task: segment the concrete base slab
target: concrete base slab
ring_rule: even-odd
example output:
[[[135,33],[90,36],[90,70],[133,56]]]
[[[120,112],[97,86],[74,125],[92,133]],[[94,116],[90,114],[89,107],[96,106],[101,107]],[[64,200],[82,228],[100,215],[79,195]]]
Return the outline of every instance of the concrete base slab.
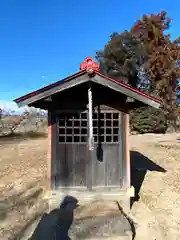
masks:
[[[122,209],[128,214],[128,210],[126,208],[130,208],[129,199],[122,191],[120,195],[118,194],[107,193],[101,192],[101,194],[93,193],[82,192],[76,191],[67,192],[53,191],[49,196],[49,211],[55,208],[59,207],[61,202],[65,196],[72,196],[77,198],[79,207],[74,210],[74,218],[73,223],[69,231],[69,237],[74,240],[87,239],[111,239],[128,240],[132,239],[132,231],[131,226],[127,218],[120,210],[117,203],[118,202]]]
[[[74,240],[87,239],[111,239],[128,240],[132,239],[132,231],[131,226],[126,216],[121,212],[122,209],[128,215],[130,211],[130,198],[126,191],[118,191],[115,188],[114,191],[95,191],[89,192],[86,190],[77,190],[59,189],[54,191],[50,191],[45,198],[48,199],[49,205],[49,212],[55,208],[59,208],[60,204],[66,196],[71,196],[75,197],[78,201],[79,207],[74,210],[74,218],[73,223],[69,231],[69,237]],[[121,207],[121,210],[119,209],[117,201]]]
[[[73,189],[62,189],[60,188],[56,190],[49,191],[45,197],[48,200],[49,204],[49,208],[52,209],[58,207],[61,201],[67,196],[71,196],[75,197],[80,205],[83,204],[89,203],[93,201],[112,201],[117,202],[115,201],[121,202],[127,213],[128,212],[130,211],[130,198],[133,193],[134,192],[132,188],[127,189],[127,190],[123,189],[119,189],[115,188],[110,190],[112,191],[107,191],[99,189],[94,191],[81,190]]]
[[[112,238],[119,239],[132,239],[132,232],[131,227],[126,217],[120,213],[118,209],[116,204],[112,202],[96,202],[89,205],[82,206],[74,212],[75,217],[69,233],[70,238],[75,239],[73,240],[80,239],[114,239]]]

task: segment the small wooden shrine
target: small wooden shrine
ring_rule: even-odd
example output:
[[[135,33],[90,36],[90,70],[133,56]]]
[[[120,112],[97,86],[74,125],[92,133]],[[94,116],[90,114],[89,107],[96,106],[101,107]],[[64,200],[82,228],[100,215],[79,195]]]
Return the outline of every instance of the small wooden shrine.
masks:
[[[121,80],[114,80],[102,74],[98,64],[94,62],[92,58],[88,57],[84,61],[80,66],[80,71],[64,79],[14,100],[20,106],[26,105],[48,110],[48,174],[49,188],[57,193],[66,194],[70,194],[78,198],[80,197],[84,198],[93,197],[97,199],[109,197],[116,199],[121,195],[127,195],[131,186],[130,177],[130,168],[129,145],[128,137],[129,135],[129,110],[146,104],[155,108],[159,108],[161,101],[137,89],[133,88]]]

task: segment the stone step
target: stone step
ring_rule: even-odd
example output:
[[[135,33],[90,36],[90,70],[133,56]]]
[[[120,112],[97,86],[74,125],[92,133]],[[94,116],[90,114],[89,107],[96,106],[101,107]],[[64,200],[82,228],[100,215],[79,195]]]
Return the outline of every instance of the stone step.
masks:
[[[82,206],[84,205],[88,206],[87,205],[95,204],[93,203],[96,202],[107,203],[104,205],[106,209],[107,204],[108,206],[108,208],[112,210],[113,208],[113,211],[116,207],[116,212],[117,210],[117,206],[112,208],[112,205],[110,208],[108,204],[113,202],[113,204],[118,201],[123,208],[124,210],[125,208],[126,212],[129,212],[130,202],[130,198],[123,193],[122,192],[117,194],[107,193],[102,194],[100,195],[94,194],[90,194],[86,192],[78,193],[74,192],[70,194],[67,194],[70,196],[76,197],[74,198],[78,199],[78,205]],[[49,211],[60,206],[60,204],[67,195],[66,195],[60,192],[56,191],[48,193],[44,198],[48,201],[49,209]]]

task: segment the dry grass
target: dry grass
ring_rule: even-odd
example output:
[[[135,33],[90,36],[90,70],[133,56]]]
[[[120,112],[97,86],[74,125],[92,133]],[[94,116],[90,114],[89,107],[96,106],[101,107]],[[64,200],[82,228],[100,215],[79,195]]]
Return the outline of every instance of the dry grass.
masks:
[[[12,141],[1,141],[0,144],[0,222],[0,239],[20,239],[27,227],[44,212],[47,206],[42,197],[46,188],[46,167],[47,139],[37,139],[21,141],[19,138]],[[179,159],[180,153],[180,143],[176,141],[176,134],[164,135],[152,135],[135,136],[131,136],[131,148],[142,153],[158,165],[167,170],[167,172],[148,171],[146,175],[140,191],[140,201],[133,204],[132,212],[139,224],[137,231],[137,240],[146,239],[166,239],[180,239],[180,209],[179,205],[180,201],[180,163]]]
[[[153,239],[152,231],[156,237],[155,239],[180,239],[180,209],[179,205],[180,201],[180,157],[180,143],[176,140],[178,136],[177,134],[161,135],[153,135],[149,134],[142,136],[131,136],[131,148],[134,150],[140,151],[155,163],[163,168],[167,171],[165,173],[154,171],[148,171],[142,185],[140,193],[140,201],[133,206],[133,212],[135,216],[139,214],[138,218],[139,222],[143,223],[146,221],[143,217],[144,213],[142,215],[140,210],[143,204],[147,207],[146,211],[152,215],[147,220],[148,223],[146,231],[150,231],[148,239]],[[152,230],[156,228],[155,232]],[[158,237],[156,236],[158,233]]]
[[[15,139],[11,144],[6,141],[0,142],[0,178],[1,182],[0,187],[0,239],[19,239],[28,226],[33,221],[44,212],[47,206],[45,201],[43,200],[42,195],[44,194],[46,183],[45,175],[46,173],[46,168],[47,140],[45,139],[32,140],[20,141],[19,139]]]

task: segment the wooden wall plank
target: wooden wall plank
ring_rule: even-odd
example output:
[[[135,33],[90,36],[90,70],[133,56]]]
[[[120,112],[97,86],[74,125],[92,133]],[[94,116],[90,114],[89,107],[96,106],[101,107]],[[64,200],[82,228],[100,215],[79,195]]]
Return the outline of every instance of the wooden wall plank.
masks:
[[[56,163],[57,169],[56,168],[57,174],[57,187],[82,187],[86,186],[86,181],[87,183],[86,176],[87,155],[87,148],[86,144],[63,144],[61,143],[57,145],[57,150],[58,154],[56,159]]]
[[[73,186],[73,147],[72,145],[62,144],[63,143],[59,144],[58,142],[57,149],[57,153],[56,164],[57,168],[56,169],[57,172],[56,187],[66,187]]]
[[[92,186],[105,186],[105,178],[106,180],[105,173],[105,166],[106,168],[105,161],[103,151],[103,146],[98,146],[98,144],[95,144],[95,145],[92,157]],[[101,155],[101,158],[100,156],[98,160],[98,155]]]
[[[88,154],[88,150],[86,144],[73,144],[74,152],[72,157],[74,158],[73,170],[74,168],[73,181],[73,185],[76,186],[83,187],[87,185],[87,181],[86,177],[87,171],[85,171],[89,169],[86,169],[87,165]]]
[[[107,186],[116,185],[120,187],[121,185],[121,174],[120,170],[122,167],[122,158],[120,158],[120,145],[114,144],[110,144],[112,145],[107,145],[106,148],[105,160],[106,166],[106,172],[105,177],[106,175],[106,180]]]

